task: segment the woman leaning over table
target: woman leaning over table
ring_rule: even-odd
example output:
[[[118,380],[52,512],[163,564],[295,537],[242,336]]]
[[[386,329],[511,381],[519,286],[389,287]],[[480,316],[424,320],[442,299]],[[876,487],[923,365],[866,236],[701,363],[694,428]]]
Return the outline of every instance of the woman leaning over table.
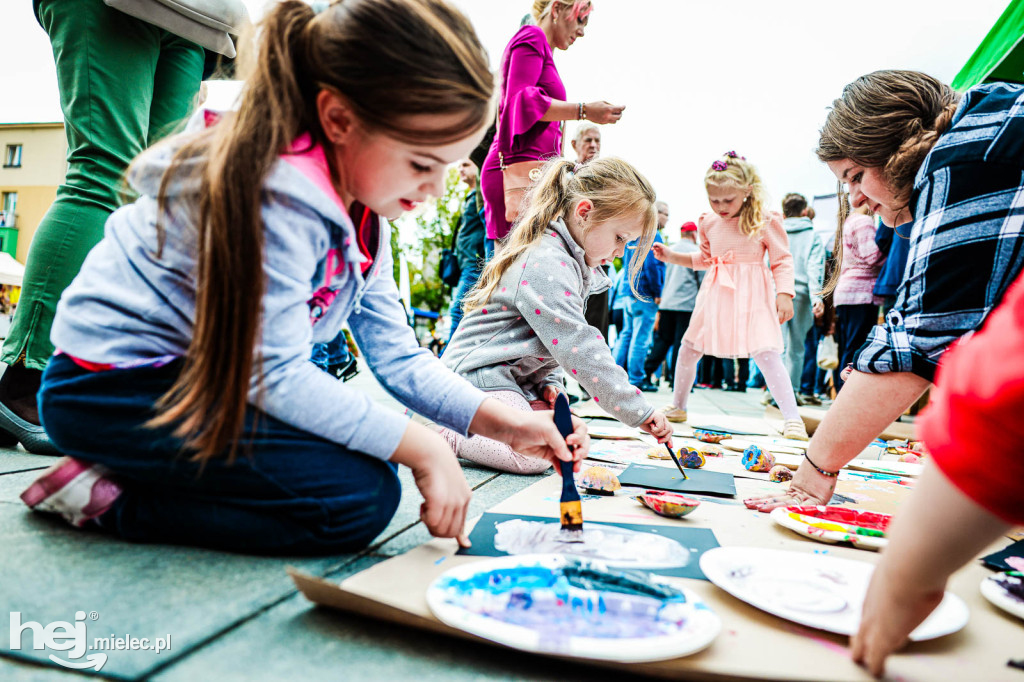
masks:
[[[981,85],[961,95],[930,76],[913,71],[879,71],[862,77],[847,86],[834,104],[822,130],[817,154],[848,189],[851,206],[868,206],[889,226],[910,224],[910,255],[895,305],[883,325],[875,326],[856,357],[852,372],[812,439],[787,494],[749,499],[746,506],[763,511],[793,503],[826,504],[832,497],[837,473],[931,386],[940,357],[955,340],[977,328],[996,305],[1024,265],[1024,238],[1019,227],[1024,207],[1024,87],[1000,83]],[[837,257],[841,257],[841,233],[836,240]]]
[[[481,190],[484,196],[487,237],[485,248],[488,260],[492,255],[498,241],[504,239],[513,225],[506,220],[502,165],[562,156],[562,121],[584,119],[600,124],[618,122],[624,108],[602,101],[584,103],[566,101],[566,91],[553,60],[553,49],[566,50],[578,39],[583,37],[592,8],[591,0],[535,0],[532,9],[534,23],[521,27],[506,46],[501,63],[501,82],[497,131],[481,171]]]

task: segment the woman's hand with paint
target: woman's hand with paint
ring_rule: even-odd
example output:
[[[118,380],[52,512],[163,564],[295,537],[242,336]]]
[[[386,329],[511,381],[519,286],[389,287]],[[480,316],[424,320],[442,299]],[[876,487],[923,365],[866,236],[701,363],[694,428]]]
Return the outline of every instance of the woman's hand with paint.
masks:
[[[744,504],[749,509],[755,509],[762,512],[769,512],[776,508],[797,504],[808,505],[827,505],[832,497],[837,478],[825,476],[817,472],[809,462],[803,460],[798,468],[787,492],[780,495],[769,495],[745,499]]]
[[[420,424],[410,422],[391,460],[396,463],[406,465],[412,470],[415,482],[424,499],[420,512],[421,520],[433,536],[446,538],[455,537],[462,548],[471,546],[464,528],[472,491],[455,456],[446,442],[439,434]]]
[[[794,314],[793,301],[793,297],[787,294],[778,294],[776,298],[777,314],[780,325],[783,324],[793,318]]]
[[[667,420],[664,414],[656,411],[649,420],[640,425],[641,430],[645,431],[656,438],[659,443],[667,443],[671,448],[671,437],[674,431],[671,425]]]

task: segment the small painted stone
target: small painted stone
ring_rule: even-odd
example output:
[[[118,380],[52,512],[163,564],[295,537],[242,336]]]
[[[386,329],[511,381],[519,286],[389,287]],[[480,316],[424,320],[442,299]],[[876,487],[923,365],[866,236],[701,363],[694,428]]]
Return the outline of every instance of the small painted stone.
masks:
[[[659,446],[647,450],[646,455],[648,459],[663,460],[670,460],[671,458],[665,447]]]
[[[671,518],[680,518],[692,512],[700,505],[700,501],[679,494],[652,490],[648,490],[642,495],[637,495],[635,499],[659,515]]]
[[[711,431],[694,428],[694,437],[698,440],[708,443],[718,443],[731,437],[731,434],[718,431]]]
[[[770,470],[775,463],[775,459],[771,452],[767,451],[756,445],[750,445],[744,451],[742,457],[742,464],[747,470],[755,472],[766,472]]]
[[[701,468],[707,463],[703,453],[696,449],[688,447],[684,447],[679,450],[678,454],[681,464],[686,468],[697,469]]]
[[[792,470],[782,465],[774,465],[769,472],[769,480],[773,482],[784,482],[792,480],[794,475]]]
[[[581,484],[583,487],[596,492],[613,493],[621,488],[621,484],[615,474],[610,470],[604,467],[597,466],[586,469],[581,476]]]
[[[707,457],[722,457],[725,455],[725,451],[721,446],[714,444],[700,444],[696,449],[703,453]]]
[[[905,463],[921,463],[923,457],[919,454],[909,452],[904,454],[902,454],[897,461]]]

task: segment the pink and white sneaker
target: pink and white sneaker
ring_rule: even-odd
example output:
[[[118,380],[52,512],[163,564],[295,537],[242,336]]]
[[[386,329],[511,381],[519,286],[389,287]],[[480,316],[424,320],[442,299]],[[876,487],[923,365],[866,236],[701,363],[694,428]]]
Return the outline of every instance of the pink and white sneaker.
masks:
[[[82,527],[89,521],[105,513],[122,493],[122,488],[106,476],[108,472],[103,466],[90,464],[68,457],[63,457],[48,469],[20,495],[23,502],[34,511],[60,514],[73,526]]]

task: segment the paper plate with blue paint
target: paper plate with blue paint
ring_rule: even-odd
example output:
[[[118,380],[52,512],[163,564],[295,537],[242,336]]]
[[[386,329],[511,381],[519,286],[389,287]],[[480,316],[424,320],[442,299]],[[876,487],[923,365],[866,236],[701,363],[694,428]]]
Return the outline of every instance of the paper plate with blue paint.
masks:
[[[737,598],[763,611],[806,626],[844,635],[854,635],[859,628],[862,606],[874,568],[873,564],[824,554],[795,552],[756,547],[720,547],[705,552],[700,559],[700,567],[711,582]],[[924,641],[957,632],[968,622],[968,608],[961,598],[947,591],[939,605],[908,637],[913,641]]]
[[[454,567],[437,578],[427,590],[427,600],[433,614],[445,624],[506,646],[530,652],[620,662],[639,662],[665,660],[692,654],[706,648],[721,631],[721,621],[693,591],[668,584],[645,574],[612,569],[602,562],[559,555],[522,555],[481,561]]]

